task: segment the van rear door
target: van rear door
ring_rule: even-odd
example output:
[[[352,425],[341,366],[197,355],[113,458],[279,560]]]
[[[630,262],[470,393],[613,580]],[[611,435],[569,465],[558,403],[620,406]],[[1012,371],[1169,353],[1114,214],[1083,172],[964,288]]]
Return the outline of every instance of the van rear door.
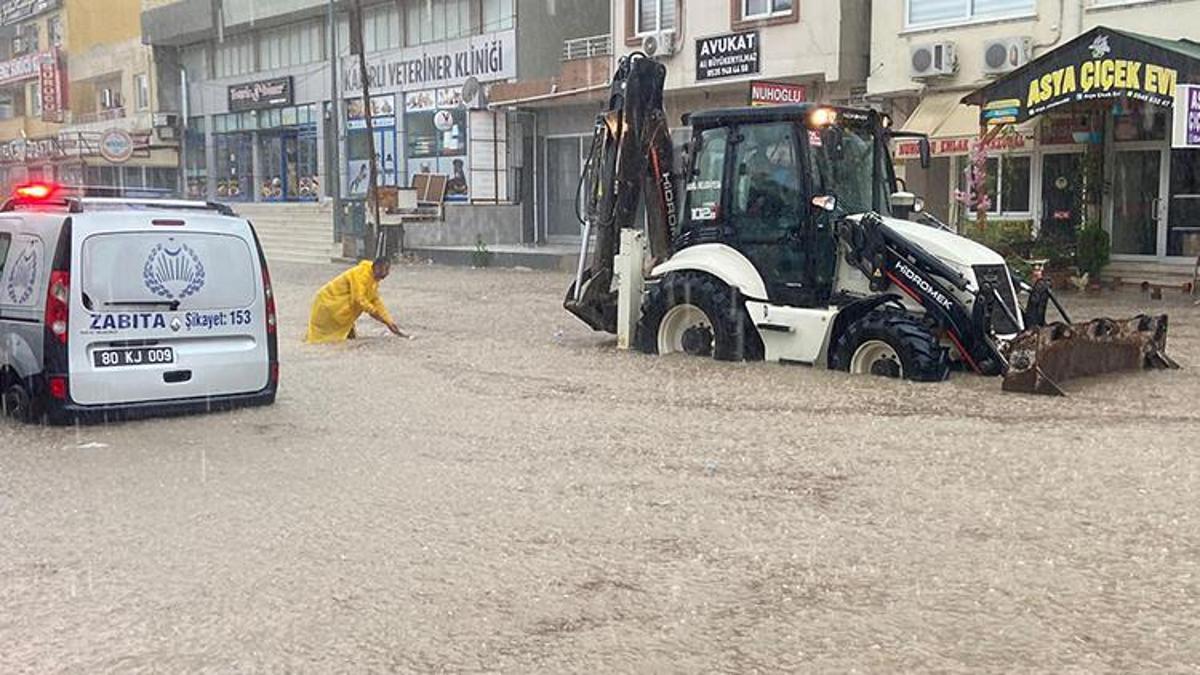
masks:
[[[269,384],[269,362],[263,277],[250,225],[242,220],[212,215],[165,216],[138,211],[86,213],[76,217],[72,285],[70,393],[74,401],[88,406],[219,396],[260,391]]]

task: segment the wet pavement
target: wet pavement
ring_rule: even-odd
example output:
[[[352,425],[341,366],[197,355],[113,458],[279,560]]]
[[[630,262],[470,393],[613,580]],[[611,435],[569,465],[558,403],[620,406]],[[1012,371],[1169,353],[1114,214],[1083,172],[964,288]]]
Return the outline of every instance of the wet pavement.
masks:
[[[0,672],[265,671],[741,672],[799,670],[1179,671],[1200,668],[1200,471],[1200,309],[1173,292],[1156,302],[1137,293],[1067,298],[1077,316],[1164,308],[1172,314],[1170,352],[1188,369],[1070,383],[1066,400],[1000,393],[999,382],[960,374],[947,384],[915,385],[770,364],[727,364],[617,352],[610,337],[590,332],[558,307],[568,280],[563,274],[402,266],[383,285],[384,298],[415,341],[388,338],[382,326],[360,323],[361,341],[323,348],[300,344],[312,292],[338,268],[277,265],[273,270],[282,314],[283,386],[276,407],[223,414],[74,429],[26,428],[0,421]]]

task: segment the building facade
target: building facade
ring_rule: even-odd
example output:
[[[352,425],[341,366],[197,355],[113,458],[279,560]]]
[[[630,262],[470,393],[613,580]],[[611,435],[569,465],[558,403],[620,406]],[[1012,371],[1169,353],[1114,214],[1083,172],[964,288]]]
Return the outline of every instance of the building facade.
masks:
[[[988,219],[1029,227],[1034,234],[1064,235],[1086,225],[1101,225],[1111,236],[1115,273],[1152,279],[1176,265],[1192,264],[1200,253],[1200,158],[1195,150],[1172,149],[1171,131],[1176,115],[1167,92],[1174,93],[1174,83],[1142,72],[1142,67],[1158,73],[1157,59],[1174,59],[1166,53],[1188,52],[1200,38],[1200,2],[1189,0],[908,0],[873,5],[872,60],[867,93],[886,107],[906,128],[931,134],[934,162],[929,172],[918,169],[913,143],[895,148],[911,189],[924,195],[931,210],[958,222],[975,221],[979,203],[969,184],[971,160],[985,164]],[[962,102],[969,94],[1011,80],[1022,93],[1008,100],[1024,112],[1007,119]],[[1123,33],[1140,35],[1141,52],[1162,51],[1157,58],[1113,52]],[[1103,77],[1091,71],[1122,65],[1119,80],[1114,71]],[[971,149],[982,132],[989,136],[984,151]],[[1052,106],[1038,105],[1042,92],[1055,99]],[[1162,85],[1161,97],[1137,89]],[[1185,63],[1171,77],[1189,77],[1185,56]],[[1072,43],[1087,34],[1088,45]],[[1055,63],[1069,56],[1078,63]],[[1043,75],[1048,89],[1041,92]]]
[[[866,76],[869,3],[865,0],[834,0],[826,3],[789,0],[614,0],[606,5],[612,37],[606,42],[601,35],[566,42],[562,72],[551,83],[551,92],[529,90],[529,82],[516,98],[518,107],[538,112],[543,139],[544,174],[541,230],[548,241],[577,241],[581,226],[576,212],[578,179],[587,155],[597,110],[607,96],[607,82],[615,60],[634,51],[649,52],[666,65],[665,102],[678,147],[690,136],[683,124],[681,115],[697,110],[748,105],[755,90],[763,96],[763,103],[814,100],[861,103]],[[609,64],[590,52],[595,49],[614,52]]]
[[[0,4],[0,172],[0,180],[8,186],[29,180],[55,180],[64,184],[120,188],[155,188],[174,191],[178,180],[177,146],[171,123],[154,116],[159,86],[155,76],[151,50],[141,44],[140,17],[141,7],[139,0],[107,0],[103,4],[81,0],[6,0]]]
[[[159,63],[177,63],[180,83],[177,109],[185,121],[183,164],[188,195],[224,201],[286,202],[323,200],[338,192],[343,199],[363,200],[368,192],[372,145],[381,185],[409,186],[418,173],[446,176],[444,222],[437,229],[407,228],[407,244],[470,245],[481,237],[489,244],[531,243],[538,240],[538,130],[533,116],[513,107],[492,105],[501,89],[518,81],[554,77],[560,68],[564,39],[607,29],[607,8],[585,0],[517,4],[514,0],[363,0],[362,39],[371,104],[363,104],[363,75],[357,55],[351,55],[350,3],[321,0],[277,0],[246,3],[216,0],[146,0],[141,22],[145,41],[154,46]]]

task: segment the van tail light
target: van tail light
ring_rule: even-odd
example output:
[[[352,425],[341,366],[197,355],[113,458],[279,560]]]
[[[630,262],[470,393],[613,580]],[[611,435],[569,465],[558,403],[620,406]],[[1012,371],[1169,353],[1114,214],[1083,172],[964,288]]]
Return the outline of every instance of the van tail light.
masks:
[[[60,344],[66,345],[68,341],[70,284],[70,277],[69,272],[60,270],[51,271],[45,313],[45,326]]]
[[[49,378],[48,382],[50,395],[53,399],[65,401],[67,399],[68,383],[67,378],[62,376],[54,376]]]
[[[266,325],[268,334],[275,334],[277,330],[277,322],[276,305],[271,282],[270,275],[265,263],[262,266],[262,271],[266,311]]]

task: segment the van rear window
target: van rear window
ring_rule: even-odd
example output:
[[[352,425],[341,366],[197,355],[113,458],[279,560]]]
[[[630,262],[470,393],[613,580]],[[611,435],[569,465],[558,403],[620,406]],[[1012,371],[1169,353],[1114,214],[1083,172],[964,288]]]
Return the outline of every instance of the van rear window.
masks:
[[[188,233],[122,232],[89,236],[83,243],[80,271],[85,302],[94,311],[112,311],[140,304],[161,305],[178,302],[178,309],[224,309],[246,307],[254,302],[257,287],[251,250],[244,240],[235,236],[211,233]]]

